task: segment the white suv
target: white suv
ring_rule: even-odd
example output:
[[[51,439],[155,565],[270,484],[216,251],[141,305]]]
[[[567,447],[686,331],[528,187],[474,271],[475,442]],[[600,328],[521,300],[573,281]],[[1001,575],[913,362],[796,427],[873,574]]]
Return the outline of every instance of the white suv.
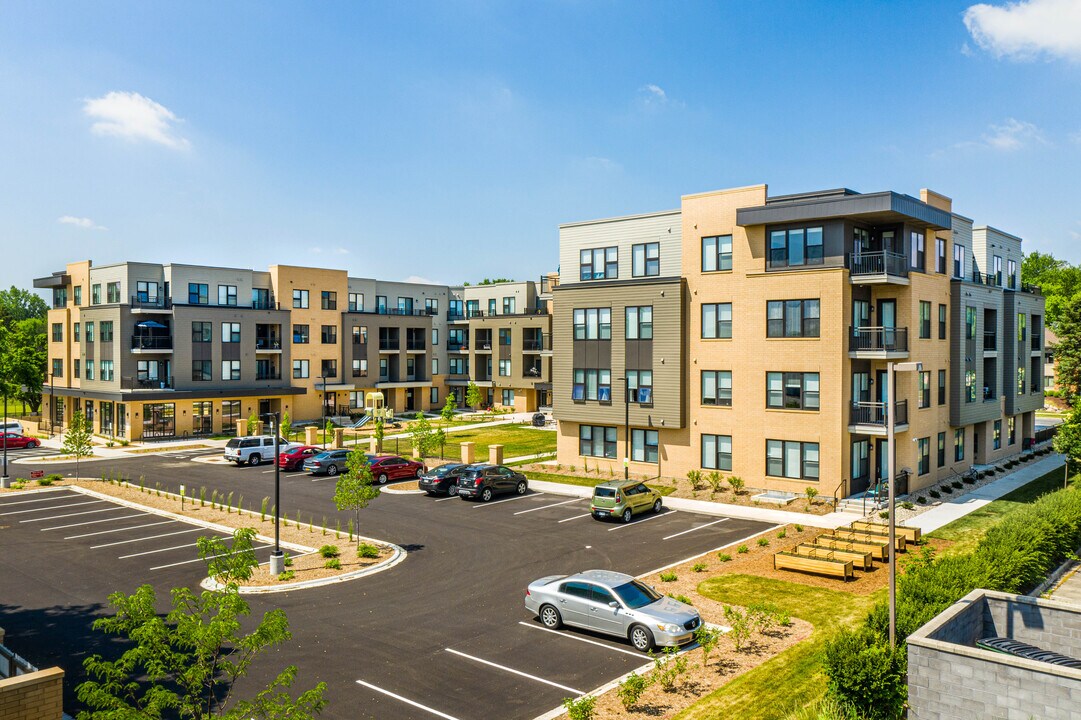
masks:
[[[239,466],[246,463],[253,466],[257,466],[264,460],[276,459],[274,455],[274,437],[267,435],[229,439],[224,452],[224,459],[234,462]],[[298,444],[279,439],[279,452],[283,453],[300,446]]]

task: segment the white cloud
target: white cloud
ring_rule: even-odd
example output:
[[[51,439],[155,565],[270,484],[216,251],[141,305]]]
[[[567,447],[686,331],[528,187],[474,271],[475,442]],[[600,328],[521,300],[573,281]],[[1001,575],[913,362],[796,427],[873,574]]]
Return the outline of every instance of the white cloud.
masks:
[[[58,218],[57,221],[62,224],[70,225],[85,229],[107,230],[107,228],[97,224],[90,218],[65,215]]]
[[[172,111],[158,103],[138,93],[113,91],[101,97],[85,100],[82,112],[95,120],[90,130],[97,135],[120,137],[132,141],[150,141],[176,150],[187,150],[190,146],[190,142],[176,133],[175,123],[179,120]]]
[[[1018,120],[1014,118],[1009,118],[1001,125],[992,125],[989,132],[982,136],[983,144],[990,148],[1005,151],[1015,151],[1032,144],[1047,144],[1039,128],[1032,123]]]
[[[638,89],[637,98],[638,102],[644,109],[655,110],[669,106],[678,108],[683,107],[683,103],[672,98],[668,94],[660,85],[650,83],[643,86]]]
[[[349,254],[349,250],[343,247],[338,247],[333,250],[334,254],[341,255],[345,255]]]
[[[668,100],[666,92],[659,86],[655,84],[646,84],[641,90],[647,93],[657,102],[664,103]]]
[[[1002,5],[978,4],[970,6],[964,13],[964,23],[977,45],[998,57],[1026,60],[1046,56],[1081,61],[1081,0],[1023,0]]]
[[[423,284],[439,284],[427,278],[421,276],[415,275],[411,275],[407,277],[402,281],[408,283]]]
[[[618,172],[622,170],[622,165],[614,160],[605,157],[595,156],[590,156],[578,161],[578,165],[583,169],[592,172]]]

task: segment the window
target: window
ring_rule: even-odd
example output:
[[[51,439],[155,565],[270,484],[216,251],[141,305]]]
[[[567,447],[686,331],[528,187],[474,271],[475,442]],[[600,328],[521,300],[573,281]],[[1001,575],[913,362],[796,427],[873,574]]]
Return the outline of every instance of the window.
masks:
[[[63,341],[63,323],[52,323],[52,342],[56,342],[58,343]]]
[[[100,342],[113,342],[113,321],[100,321]]]
[[[387,296],[376,295],[376,310],[377,314],[387,314]]]
[[[497,301],[493,298],[488,300],[488,310],[487,312],[489,316],[495,316],[496,314]]]
[[[925,270],[925,237],[923,233],[913,232],[910,234],[911,246],[911,267],[921,271]]]
[[[1016,289],[1017,285],[1017,268],[1016,261],[1011,259],[1007,261],[1007,287],[1012,290]]]
[[[732,437],[728,435],[722,435],[702,434],[701,439],[701,463],[703,468],[710,469],[732,471]]]
[[[922,339],[930,339],[931,335],[931,303],[926,301],[919,301],[919,337]]]
[[[292,362],[293,370],[293,378],[298,379],[304,379],[309,377],[309,360],[294,359]]]
[[[626,377],[626,390],[629,395],[628,401],[646,405],[652,404],[653,400],[652,389],[653,391],[652,374],[652,370],[628,370]]]
[[[611,340],[611,308],[587,308],[585,309],[575,309],[573,313],[574,335],[574,340]]]
[[[321,291],[321,308],[324,310],[337,310],[336,292],[332,291]]]
[[[309,306],[309,290],[303,290],[295,289],[293,292],[293,309],[307,309]]]
[[[585,456],[608,458],[612,459],[616,458],[617,431],[615,427],[580,425],[579,430],[579,454]]]
[[[88,344],[94,342],[94,332],[95,322],[86,322],[84,330],[85,340]]]
[[[586,249],[580,251],[580,281],[618,278],[618,250],[615,246],[606,248]]]
[[[510,346],[512,341],[511,330],[508,328],[500,328],[498,332],[498,342],[500,346]]]
[[[100,381],[114,381],[114,360],[100,360]]]
[[[572,391],[572,401],[596,400],[602,402],[611,402],[611,373],[609,369],[574,369],[573,373],[574,383]]]
[[[192,367],[192,381],[199,382],[212,381],[211,360],[193,360]]]
[[[820,406],[820,378],[818,373],[767,372],[766,382],[767,392],[767,407],[803,410],[818,410]]]
[[[212,323],[208,322],[192,322],[192,343],[208,343],[212,341]]]
[[[965,370],[965,403],[971,403],[976,401],[976,374],[974,370]]]
[[[953,277],[960,279],[964,278],[965,254],[965,247],[962,245],[954,244],[953,249]]]
[[[922,476],[928,474],[930,470],[930,463],[929,450],[930,438],[926,437],[917,439],[917,451],[918,475]]]
[[[1017,395],[1024,395],[1026,390],[1025,385],[1025,367],[1020,365],[1017,369]]]
[[[90,380],[94,380],[94,360],[88,358],[86,362],[85,375],[85,379]]]
[[[67,302],[67,288],[53,288],[53,308],[61,308],[66,306]]]
[[[73,297],[74,305],[78,307],[82,307],[82,286],[74,286],[73,291]]]
[[[241,328],[240,323],[233,323],[223,322],[221,325],[221,341],[223,344],[228,343],[239,343],[241,340]]]
[[[151,281],[137,281],[136,286],[136,297],[138,302],[156,304],[158,300],[158,283]]]
[[[55,378],[59,378],[63,377],[63,359],[52,359],[52,371],[51,375]]]
[[[817,480],[819,476],[819,443],[773,440],[766,439],[766,474],[770,476],[798,479],[810,479]]]
[[[387,358],[380,358],[379,363],[379,376],[382,381],[389,377],[389,363]]]
[[[81,361],[78,357],[72,360],[72,377],[78,380],[81,376]]]
[[[337,376],[337,359],[321,359],[320,373],[320,377],[325,378],[332,378]]]
[[[513,407],[515,402],[515,394],[513,389],[503,389],[501,393],[501,404],[504,406]]]
[[[237,287],[232,285],[218,285],[218,305],[223,306],[237,306]],[[189,287],[189,294],[190,292],[190,285]]]
[[[1027,315],[1024,313],[1017,313],[1017,341],[1022,344],[1027,338],[1026,325]]]
[[[240,360],[223,360],[221,363],[221,381],[239,381],[241,378]]]
[[[652,306],[626,307],[626,339],[653,340]]]
[[[91,305],[97,305],[101,304],[101,284],[94,284],[91,288]]]
[[[944,304],[938,304],[938,339],[943,340],[947,339],[947,306]]]
[[[918,408],[930,408],[930,371],[922,371],[918,373]]]
[[[367,344],[368,339],[367,328],[366,326],[352,326],[352,338],[353,344],[358,344],[363,345]]]
[[[993,424],[993,439],[992,437],[993,450],[997,450],[1001,449],[1001,438],[1002,424],[1001,420],[995,420]]]
[[[702,304],[702,339],[730,339],[732,335],[732,303],[719,303],[717,304]]]
[[[703,405],[732,406],[732,371],[702,371],[701,375],[702,389],[701,401]]]
[[[507,377],[511,376],[511,360],[507,359],[500,359],[498,366],[498,375],[502,377]]]
[[[975,339],[976,335],[977,322],[976,307],[966,306],[966,325],[965,336],[967,340],[971,340]]]
[[[73,343],[80,343],[81,333],[81,323],[75,322],[72,327],[73,331]]]
[[[936,238],[936,249],[935,272],[942,274],[946,274],[946,240],[943,238]]]
[[[337,344],[337,325],[321,325],[321,344]]]
[[[433,348],[437,347],[439,343],[439,328],[432,328],[431,335],[431,344]]]
[[[702,272],[726,271],[732,269],[732,235],[702,237]]]
[[[1002,258],[999,256],[993,256],[993,276],[995,285],[1000,287],[1003,285]]]
[[[632,246],[632,277],[658,276],[660,268],[659,261],[659,243],[655,243],[636,244]]]
[[[106,284],[107,302],[110,303],[120,303],[120,286],[119,282],[111,282]]]
[[[954,456],[954,461],[957,462],[963,461],[965,456],[965,430],[961,428],[954,431],[954,447],[955,451]]]
[[[293,324],[293,342],[296,344],[305,344],[309,343],[309,325],[305,324]]]
[[[402,315],[413,315],[413,298],[398,296],[397,301],[398,313]]]
[[[363,312],[364,306],[364,298],[363,293],[348,293],[348,312]]]
[[[946,370],[941,368],[938,372],[938,403],[940,406],[946,404]]]
[[[516,311],[516,299],[513,297],[504,297],[502,300],[502,313],[505,315],[513,315]]]
[[[785,230],[775,230],[770,232],[769,267],[786,267],[823,264],[823,227],[811,227]]]
[[[438,314],[438,298],[425,298],[425,311],[430,315],[434,315]]]
[[[352,377],[367,377],[368,363],[367,359],[352,359]]]
[[[767,301],[767,337],[773,338],[786,337],[819,337],[820,331],[820,304],[818,299],[803,300]]]
[[[1008,417],[1007,422],[1008,444],[1011,445],[1015,444],[1016,440],[1016,426],[1015,417]]]
[[[631,460],[638,462],[657,463],[659,454],[658,449],[658,431],[654,430],[636,429],[632,429],[631,434]]]
[[[431,374],[434,376],[439,374],[439,360],[437,357],[433,357],[431,361]]]

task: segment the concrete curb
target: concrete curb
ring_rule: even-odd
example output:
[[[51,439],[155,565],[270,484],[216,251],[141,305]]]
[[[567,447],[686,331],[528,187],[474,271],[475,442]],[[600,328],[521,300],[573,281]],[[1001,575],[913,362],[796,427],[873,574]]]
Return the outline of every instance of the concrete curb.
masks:
[[[385,493],[397,495],[406,495],[423,494],[426,492],[420,489],[414,490],[399,490],[388,487],[380,489],[380,494]]]

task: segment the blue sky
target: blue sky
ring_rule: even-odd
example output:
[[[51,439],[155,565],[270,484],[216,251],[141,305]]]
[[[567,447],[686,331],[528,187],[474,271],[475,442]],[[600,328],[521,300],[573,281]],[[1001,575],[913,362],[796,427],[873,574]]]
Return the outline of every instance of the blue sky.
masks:
[[[49,3],[8,1],[0,5],[0,237],[11,261],[0,265],[0,286],[25,285],[71,260],[185,262],[260,268],[280,263],[348,268],[355,275],[456,283],[488,276],[535,277],[557,264],[558,223],[678,207],[681,194],[762,182],[775,194],[842,186],[862,191],[935,189],[954,198],[956,211],[1024,237],[1027,246],[1081,262],[1081,210],[1077,170],[1081,156],[1081,1],[1029,0],[1016,6],[945,2],[591,2]]]

